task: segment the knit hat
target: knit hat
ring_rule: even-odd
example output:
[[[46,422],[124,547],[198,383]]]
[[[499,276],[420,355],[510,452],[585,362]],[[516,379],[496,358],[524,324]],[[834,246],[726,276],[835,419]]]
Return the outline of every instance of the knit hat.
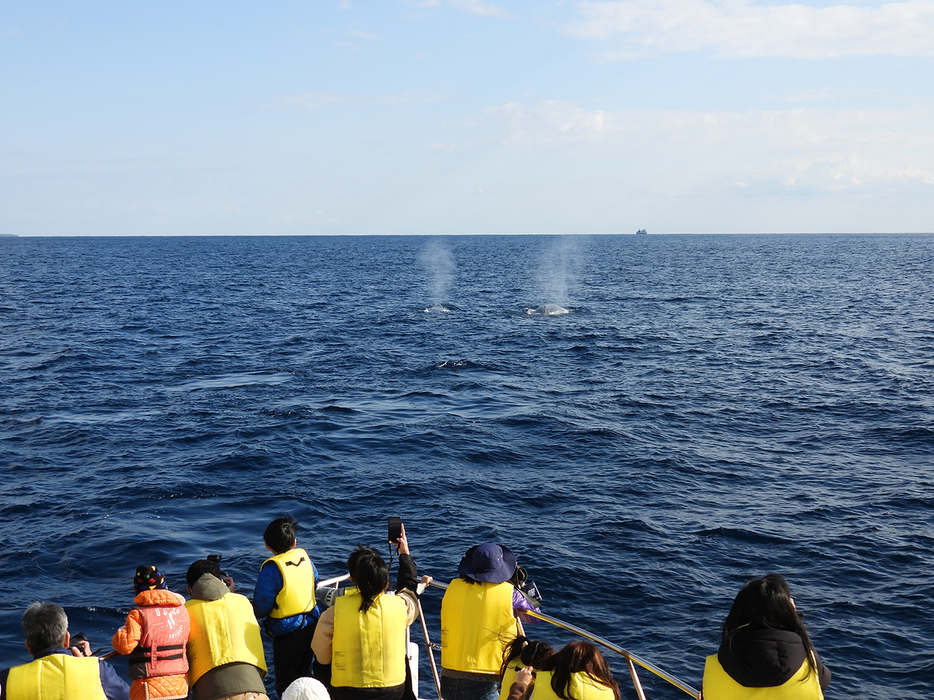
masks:
[[[134,579],[134,589],[137,594],[145,590],[162,589],[166,589],[166,581],[164,577],[155,566],[144,566],[137,567]]]
[[[513,575],[516,569],[517,563],[515,555],[505,546],[493,543],[487,543],[473,547],[466,552],[461,561],[458,568],[458,574],[481,582],[502,583],[508,581]]]

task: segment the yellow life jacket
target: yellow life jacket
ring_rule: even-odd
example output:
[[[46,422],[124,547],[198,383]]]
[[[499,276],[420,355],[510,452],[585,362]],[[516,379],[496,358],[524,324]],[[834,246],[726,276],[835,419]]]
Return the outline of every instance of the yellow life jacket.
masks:
[[[276,598],[275,605],[269,616],[273,618],[283,618],[310,612],[315,606],[315,585],[312,562],[304,549],[296,547],[288,551],[268,558],[264,563],[273,562],[277,565],[282,576],[283,585]]]
[[[359,611],[362,598],[357,588],[348,588],[344,595],[336,599],[334,607],[334,630],[332,644],[332,685],[336,687],[367,688],[386,688],[401,685],[405,682],[405,670],[407,607],[403,599],[391,594],[379,594],[365,614]]]
[[[500,700],[507,700],[511,686],[516,680],[518,670],[525,666],[518,657],[509,661],[503,674],[501,685]]]
[[[704,700],[823,700],[823,694],[821,689],[817,671],[810,668],[809,664],[805,661],[797,672],[787,681],[781,685],[769,687],[746,687],[738,683],[723,669],[716,654],[707,657],[703,679],[703,692]],[[806,678],[810,669],[810,675]]]
[[[10,669],[5,690],[7,700],[73,700],[77,698],[84,700],[106,700],[100,677],[100,660],[95,657],[78,657],[55,653]]]
[[[215,601],[192,599],[185,603],[190,619],[190,632],[187,648],[189,666],[188,681],[191,686],[203,675],[212,669],[225,664],[236,662],[251,664],[259,668],[264,677],[267,670],[259,625],[254,616],[251,603],[245,596],[229,592]]]
[[[568,686],[565,690],[565,695],[572,700],[615,700],[615,695],[613,689],[599,682],[584,672],[577,672],[571,674]],[[552,671],[538,671],[530,700],[561,700],[552,687]]]
[[[499,674],[505,649],[517,636],[517,622],[513,614],[513,585],[509,582],[496,584],[486,582],[470,583],[457,579],[451,582],[442,600],[441,621],[441,659],[442,667],[449,670],[472,673]]]

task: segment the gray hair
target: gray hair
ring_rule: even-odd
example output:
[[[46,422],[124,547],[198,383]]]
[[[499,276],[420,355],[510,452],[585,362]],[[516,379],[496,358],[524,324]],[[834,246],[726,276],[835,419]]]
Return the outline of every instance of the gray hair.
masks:
[[[45,649],[64,646],[68,628],[68,621],[65,611],[59,606],[53,603],[45,602],[34,602],[25,611],[22,617],[22,624],[25,635],[25,641],[32,653],[37,653]]]

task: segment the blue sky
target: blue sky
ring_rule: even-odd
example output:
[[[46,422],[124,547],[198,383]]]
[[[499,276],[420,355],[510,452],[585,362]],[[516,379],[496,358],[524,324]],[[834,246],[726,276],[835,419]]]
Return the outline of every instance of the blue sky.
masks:
[[[94,3],[4,1],[0,12],[0,232],[27,235],[411,234],[632,232],[643,226],[651,233],[934,232],[934,0],[787,3],[743,0],[644,0],[617,2],[494,2],[463,0],[142,3],[98,1]]]

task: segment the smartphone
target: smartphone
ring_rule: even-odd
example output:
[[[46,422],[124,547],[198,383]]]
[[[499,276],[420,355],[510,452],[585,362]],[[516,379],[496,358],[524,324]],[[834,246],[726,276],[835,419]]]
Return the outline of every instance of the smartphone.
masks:
[[[402,520],[398,517],[388,517],[388,541],[394,543],[402,536]]]

